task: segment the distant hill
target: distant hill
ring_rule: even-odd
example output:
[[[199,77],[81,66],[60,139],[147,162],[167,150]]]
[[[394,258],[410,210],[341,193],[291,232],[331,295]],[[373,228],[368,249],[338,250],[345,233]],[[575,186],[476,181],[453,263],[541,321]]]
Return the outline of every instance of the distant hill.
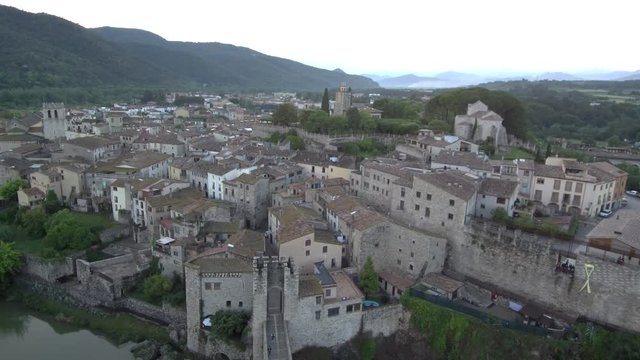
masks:
[[[625,81],[632,80],[640,80],[640,70],[639,70],[625,76],[618,79],[617,80]]]
[[[582,80],[582,78],[570,74],[559,72],[548,72],[540,75],[536,77],[536,80],[545,80],[566,81],[573,81]]]
[[[440,80],[432,77],[427,77],[419,76],[411,74],[401,76],[388,78],[378,81],[380,86],[390,88],[400,87],[409,88],[413,87],[417,84],[426,81]]]
[[[87,29],[58,17],[45,14],[33,14],[5,6],[0,6],[0,89],[42,87],[150,86],[193,87],[206,87],[216,89],[282,90],[298,90],[321,91],[326,87],[336,87],[342,81],[346,81],[351,88],[376,88],[379,84],[365,77],[312,67],[294,61],[266,55],[247,48],[218,43],[195,43],[167,41],[158,35],[143,30],[106,27],[95,29]]]

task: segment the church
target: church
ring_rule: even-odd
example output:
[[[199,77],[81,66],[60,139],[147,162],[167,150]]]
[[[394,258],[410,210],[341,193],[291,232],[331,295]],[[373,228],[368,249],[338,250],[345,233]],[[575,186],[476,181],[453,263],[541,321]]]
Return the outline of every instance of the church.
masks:
[[[503,119],[500,115],[490,110],[487,105],[480,101],[468,105],[467,113],[463,115],[457,115],[455,118],[455,135],[471,141],[484,141],[490,137],[494,139],[494,144],[496,147],[502,145],[507,145],[508,139],[506,128],[502,125]]]

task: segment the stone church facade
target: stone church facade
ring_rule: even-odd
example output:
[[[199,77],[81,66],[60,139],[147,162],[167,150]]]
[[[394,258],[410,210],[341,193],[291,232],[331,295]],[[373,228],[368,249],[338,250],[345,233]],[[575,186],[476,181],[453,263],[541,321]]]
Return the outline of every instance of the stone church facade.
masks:
[[[494,139],[494,146],[507,145],[508,139],[506,128],[502,124],[504,119],[498,114],[493,111],[489,110],[488,106],[480,101],[468,105],[467,113],[462,115],[455,116],[455,135],[471,141],[484,141],[490,137]]]

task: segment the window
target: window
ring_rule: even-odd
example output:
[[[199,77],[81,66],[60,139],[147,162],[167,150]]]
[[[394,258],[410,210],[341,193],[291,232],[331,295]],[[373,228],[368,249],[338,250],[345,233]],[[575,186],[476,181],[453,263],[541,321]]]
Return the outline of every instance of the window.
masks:
[[[420,205],[418,204],[415,205],[415,210],[418,211],[420,210]]]
[[[116,195],[114,198],[114,202],[117,203],[118,203],[118,198]]]
[[[315,311],[315,319],[318,320],[321,318],[321,311]]]
[[[220,282],[217,282],[213,283],[213,289],[216,290],[220,290],[221,286],[221,283]]]
[[[399,259],[397,259],[397,265],[401,265],[401,260]]]
[[[243,302],[241,301],[239,301],[238,307],[242,308],[243,306]]]
[[[325,169],[326,171],[325,167],[322,167],[322,173],[325,173]]]
[[[496,203],[499,204],[504,204],[506,203],[506,199],[504,198],[499,197],[496,199]]]
[[[544,184],[544,178],[537,178],[536,181],[537,184]]]
[[[451,220],[455,219],[454,218],[454,215],[450,213],[448,215],[448,219]]]
[[[481,204],[480,207],[481,209],[485,209],[485,204]]]
[[[399,205],[399,209],[402,210],[404,210],[404,202],[405,201],[401,200]]]
[[[231,307],[231,301],[227,300],[226,303],[226,307]]]
[[[328,251],[328,246],[323,246],[322,251],[323,253],[327,253]]]
[[[310,250],[306,250],[305,252],[305,256],[310,256]]]
[[[553,189],[555,190],[559,190],[561,185],[561,181],[559,180],[554,180],[554,182]]]
[[[316,304],[319,305],[321,304],[322,300],[322,296],[316,296]]]
[[[557,192],[553,192],[551,198],[551,200],[550,201],[554,203],[558,203],[559,197],[559,193]]]
[[[331,295],[331,289],[326,289],[325,292],[325,297],[330,297]]]
[[[403,188],[401,188],[401,197],[405,197],[405,189]]]
[[[452,199],[451,198],[449,202],[450,206],[455,206],[455,201]]]
[[[352,305],[347,305],[346,308],[346,312],[348,313],[353,312],[354,306]]]
[[[311,172],[314,173],[315,171],[315,166],[312,166],[311,168]]]
[[[420,198],[421,196],[421,192],[416,192],[416,198]]]
[[[411,252],[410,254],[410,258],[411,256],[413,259],[414,255],[414,252]]]
[[[335,316],[339,315],[339,307],[334,307],[336,308],[332,308],[328,309],[327,313],[329,317]]]
[[[354,311],[360,311],[361,305],[362,304],[357,303],[359,304],[354,304]]]
[[[572,191],[572,184],[574,184],[570,181],[567,181],[565,184],[565,191],[570,192]]]
[[[430,201],[432,197],[432,195],[431,194],[427,194],[426,197],[427,200]]]
[[[409,264],[409,270],[412,271],[414,270],[414,265],[413,264]]]
[[[575,190],[575,192],[580,193],[582,192],[583,188],[583,183],[576,183]]]
[[[430,209],[429,207],[425,207],[425,212],[424,216],[426,217],[430,217]]]
[[[311,240],[309,239],[308,238],[305,242],[305,246],[310,246],[311,244]]]
[[[542,195],[542,191],[540,190],[536,190],[534,196],[534,200],[539,201],[541,201]]]
[[[206,282],[205,285],[205,290],[211,290],[211,284],[210,282]]]

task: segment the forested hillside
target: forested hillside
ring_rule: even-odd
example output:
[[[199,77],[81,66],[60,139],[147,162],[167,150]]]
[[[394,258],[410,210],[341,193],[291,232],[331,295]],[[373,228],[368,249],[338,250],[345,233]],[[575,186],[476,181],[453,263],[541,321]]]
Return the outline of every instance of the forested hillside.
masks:
[[[199,43],[169,42],[158,36],[141,30],[108,28],[88,29],[60,18],[45,14],[34,14],[0,5],[0,89],[69,87],[144,86],[223,90],[314,90],[335,87],[342,81],[347,81],[352,88],[374,88],[379,85],[368,78],[313,67],[289,60],[270,56],[248,49],[220,43]]]

